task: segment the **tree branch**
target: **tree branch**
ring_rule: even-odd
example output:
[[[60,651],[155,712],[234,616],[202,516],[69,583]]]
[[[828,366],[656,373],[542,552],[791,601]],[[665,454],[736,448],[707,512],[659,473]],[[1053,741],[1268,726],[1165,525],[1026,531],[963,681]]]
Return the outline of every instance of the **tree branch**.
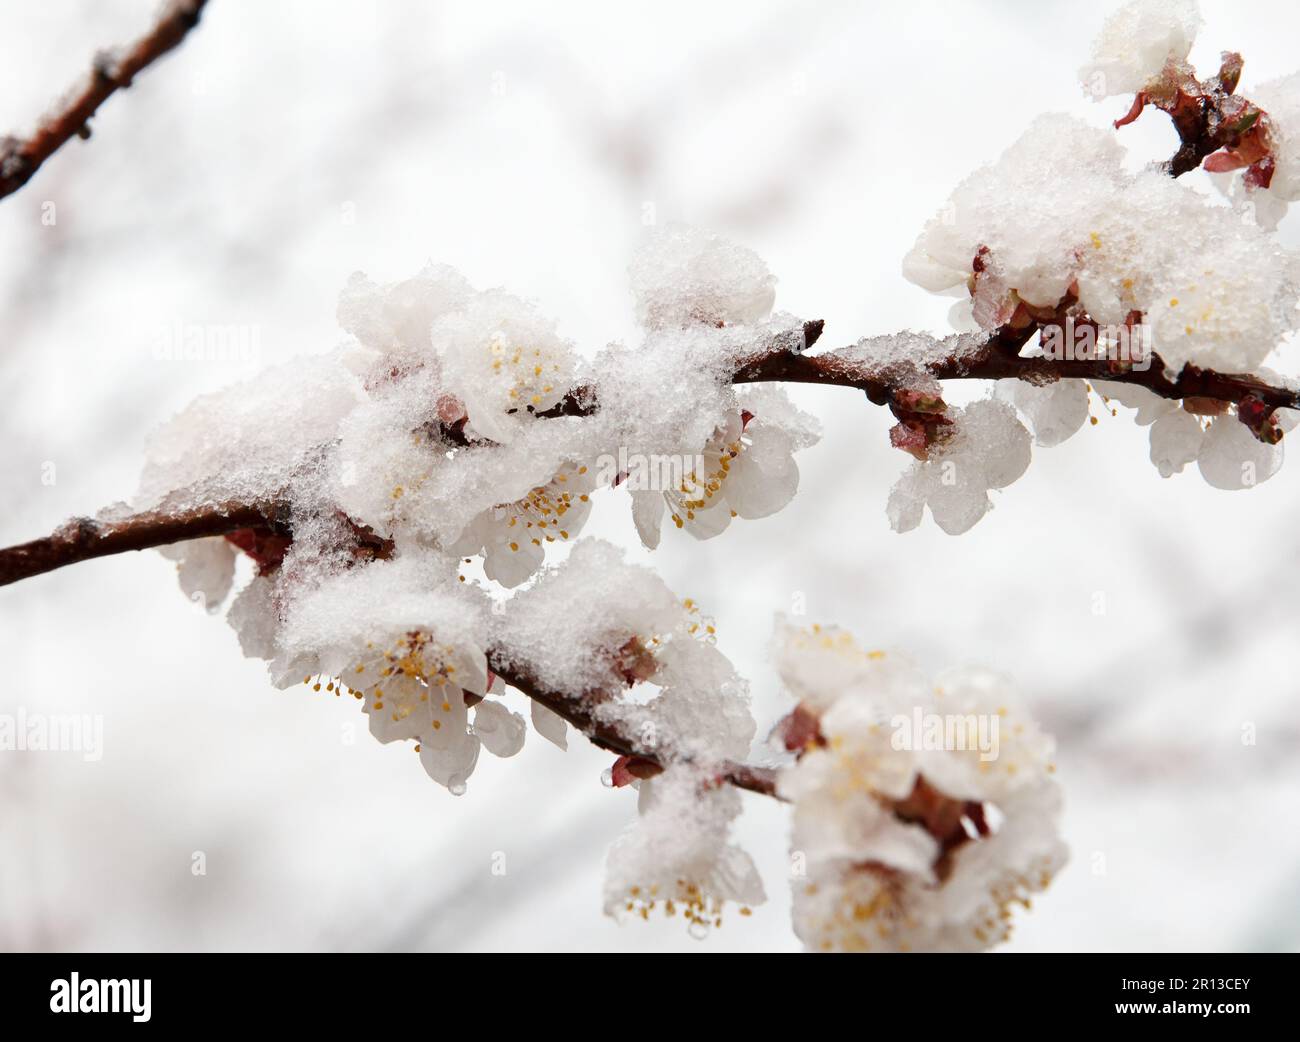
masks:
[[[999,329],[982,348],[927,365],[924,371],[936,380],[1017,378],[1038,384],[1061,378],[1104,380],[1140,386],[1171,401],[1196,397],[1239,406],[1247,397],[1259,403],[1253,422],[1258,429],[1275,408],[1300,408],[1300,391],[1274,385],[1247,374],[1223,374],[1189,365],[1171,379],[1157,355],[1147,370],[1117,369],[1107,360],[1057,360],[1020,356],[1017,351],[1038,331],[1037,324],[1026,329]],[[182,513],[146,513],[109,522],[77,518],[47,537],[0,550],[0,586],[88,559],[213,535],[226,535],[248,528],[270,528],[274,533],[291,537],[292,527],[285,505],[272,502],[257,504],[232,503]],[[834,352],[809,356],[781,344],[741,363],[733,376],[733,383],[786,382],[850,387],[863,391],[871,402],[905,412],[907,407],[896,401],[897,392],[907,389],[905,379],[888,377],[872,360]],[[595,391],[581,386],[538,417],[591,415],[599,406]],[[810,346],[822,333],[821,321],[804,324],[805,343]],[[449,440],[465,445],[463,434],[455,430],[440,432]]]
[[[286,504],[270,503],[230,503],[180,512],[153,511],[109,521],[77,518],[46,537],[0,551],[0,586],[84,560],[209,536],[230,535],[252,529],[292,540],[292,521]],[[1034,325],[1027,328],[998,330],[981,348],[926,365],[926,373],[937,380],[1020,378],[1038,383],[1057,378],[1101,379],[1139,385],[1167,399],[1202,397],[1235,404],[1252,395],[1269,409],[1300,406],[1300,394],[1247,375],[1222,374],[1189,366],[1171,379],[1157,358],[1148,370],[1115,370],[1110,362],[1020,357],[1019,350],[1039,329]],[[851,387],[863,391],[873,403],[906,410],[896,398],[916,372],[894,379],[869,358],[833,352],[813,357],[780,343],[741,363],[732,377],[734,383],[789,382]],[[488,667],[505,682],[566,720],[597,746],[636,762],[638,767],[654,774],[676,762],[628,737],[619,727],[598,718],[599,700],[550,691],[498,649],[488,651]],[[769,768],[728,761],[711,766],[717,782],[776,797],[776,771]],[[558,405],[538,416],[589,415],[599,407],[594,390],[583,387],[571,391]],[[822,322],[805,324],[804,346],[814,343],[822,333]]]
[[[116,521],[100,521],[86,517],[72,519],[48,536],[0,550],[0,586],[83,561],[125,552],[153,548],[204,537],[226,535],[242,529],[265,527],[289,531],[284,513],[275,504],[257,505],[233,503],[179,513],[149,512],[129,516]]]
[[[25,185],[45,161],[74,136],[87,138],[91,135],[88,122],[107,99],[119,90],[127,88],[139,72],[179,45],[198,23],[206,0],[171,0],[149,33],[139,39],[120,56],[104,51],[96,56],[90,77],[41,122],[31,137],[24,139],[8,137],[0,141],[0,198],[11,194]]]
[[[157,512],[136,514],[115,522],[102,522],[87,518],[74,519],[45,538],[0,550],[0,586],[78,562],[128,551],[155,548],[186,540],[231,534],[248,529],[267,529],[291,536],[286,510],[274,504],[252,505],[230,504],[172,514]],[[528,672],[513,665],[501,651],[488,651],[488,667],[503,681],[562,717],[598,747],[641,762],[658,772],[675,762],[627,737],[618,727],[597,718],[596,701],[547,690]],[[717,781],[775,798],[775,769],[727,761],[712,766]]]
[[[631,739],[616,725],[600,720],[595,710],[599,702],[590,698],[576,697],[547,690],[528,672],[513,666],[501,652],[489,650],[487,658],[490,670],[509,685],[563,718],[599,748],[640,761],[658,771],[683,761],[666,758],[655,750],[641,745]],[[713,772],[718,782],[725,782],[742,789],[776,798],[776,770],[727,760],[714,765]]]
[[[1015,378],[1038,384],[1072,378],[1107,381],[1143,387],[1155,395],[1167,399],[1206,398],[1234,406],[1252,394],[1272,410],[1278,408],[1300,408],[1300,391],[1272,384],[1250,374],[1224,374],[1187,364],[1175,377],[1168,377],[1159,355],[1153,355],[1150,367],[1144,370],[1118,368],[1106,359],[1053,360],[1042,357],[1020,357],[1016,339],[1026,342],[1032,337],[1016,334],[1009,344],[1008,330],[996,333],[985,347],[976,352],[952,357],[924,367],[927,374],[938,380],[991,380]],[[860,360],[830,352],[812,356],[773,351],[748,362],[735,373],[733,383],[786,382],[847,386],[862,390],[874,404],[890,404],[895,391],[905,388],[898,382],[882,375],[878,368]]]

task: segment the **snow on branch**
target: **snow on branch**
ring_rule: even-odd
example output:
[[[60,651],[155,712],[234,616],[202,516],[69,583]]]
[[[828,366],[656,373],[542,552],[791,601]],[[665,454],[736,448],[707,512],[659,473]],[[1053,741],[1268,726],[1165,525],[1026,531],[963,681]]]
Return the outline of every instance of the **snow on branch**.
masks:
[[[777,622],[772,651],[791,707],[758,744],[747,684],[721,650],[713,618],[607,542],[580,537],[596,493],[624,496],[644,546],[687,535],[704,541],[781,510],[800,489],[799,455],[819,442],[820,424],[790,400],[783,383],[848,387],[894,415],[888,440],[911,459],[888,498],[887,518],[900,533],[930,518],[952,536],[977,524],[1033,457],[1123,406],[1149,431],[1150,459],[1166,479],[1193,463],[1215,488],[1249,490],[1280,469],[1285,434],[1300,417],[1300,385],[1264,367],[1300,324],[1300,261],[1275,239],[1270,223],[1300,191],[1300,78],[1238,98],[1239,59],[1202,84],[1185,61],[1200,17],[1186,0],[1136,0],[1109,21],[1083,79],[1095,97],[1131,92],[1173,115],[1189,158],[1132,173],[1114,133],[1063,115],[1037,119],[998,161],[971,174],[920,234],[902,273],[925,290],[955,295],[950,335],[902,331],[818,352],[824,324],[774,310],[776,278],[753,251],[691,227],[655,229],[629,267],[639,338],[584,356],[536,306],[499,289],[477,290],[455,269],[437,264],[394,284],[353,275],[337,306],[347,343],[197,400],[156,432],[135,499],[0,554],[0,585],[103,555],[156,546],[177,563],[182,591],[214,610],[233,593],[239,560],[252,571],[226,612],[246,656],[265,659],[273,684],[357,700],[376,741],[413,745],[425,772],[454,795],[464,793],[482,750],[504,758],[520,750],[529,727],[502,697],[507,686],[525,695],[533,731],[562,748],[570,725],[615,757],[607,781],[640,789],[638,822],[611,847],[603,905],[614,916],[680,913],[694,933],[719,925],[728,905],[747,911],[765,895],[756,865],[730,838],[745,790],[790,804],[795,932],[814,950],[982,950],[1007,939],[1014,913],[1065,864],[1052,739],[1037,728],[1008,679],[976,668],[931,678],[896,654],[863,647],[842,629]],[[1203,161],[1234,202],[1221,207],[1175,177]],[[961,407],[945,401],[947,381],[988,381],[990,394]]]
[[[102,51],[96,55],[90,74],[60,101],[28,138],[6,137],[0,140],[0,198],[16,192],[28,182],[46,160],[73,137],[90,138],[89,122],[104,102],[115,93],[130,86],[136,75],[182,43],[190,31],[198,25],[206,0],[169,0],[150,31],[124,49]]]
[[[741,359],[730,378],[733,383],[793,383],[845,387],[863,391],[870,403],[889,406],[902,423],[924,424],[943,418],[945,408],[939,394],[927,398],[915,389],[923,381],[1020,379],[1033,388],[1045,388],[1060,380],[1084,380],[1131,387],[1172,402],[1194,401],[1201,410],[1236,407],[1269,442],[1280,440],[1274,417],[1277,409],[1300,409],[1300,388],[1248,374],[1225,374],[1188,365],[1172,376],[1156,354],[1139,370],[1101,358],[1046,358],[1040,355],[1022,356],[1018,348],[1051,322],[1031,317],[1025,324],[1003,326],[990,335],[938,337],[907,333],[865,339],[847,348],[811,355],[801,352],[817,342],[825,326],[820,320],[804,322],[800,339],[784,333],[774,344]],[[0,550],[0,586],[89,559],[240,531],[293,534],[288,505],[272,501],[243,503],[232,501],[190,510],[112,514],[105,520],[77,517],[48,536]],[[593,416],[599,409],[599,390],[585,384],[568,391],[556,404],[534,413],[537,419]],[[451,447],[489,444],[465,435],[466,416],[451,422],[434,418],[426,427]]]

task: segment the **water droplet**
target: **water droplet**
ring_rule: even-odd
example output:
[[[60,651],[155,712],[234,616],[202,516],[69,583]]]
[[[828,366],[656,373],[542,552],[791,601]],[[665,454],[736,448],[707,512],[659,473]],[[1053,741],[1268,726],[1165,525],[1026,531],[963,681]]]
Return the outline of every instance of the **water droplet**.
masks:
[[[698,920],[693,920],[688,927],[688,932],[690,936],[697,940],[703,940],[707,938],[709,934],[709,930],[708,926],[705,922]]]
[[[454,779],[449,783],[448,788],[449,792],[454,796],[461,796],[465,794],[467,790],[467,786],[464,780]]]
[[[612,768],[606,768],[601,775],[601,784],[608,788],[613,788],[613,773]]]

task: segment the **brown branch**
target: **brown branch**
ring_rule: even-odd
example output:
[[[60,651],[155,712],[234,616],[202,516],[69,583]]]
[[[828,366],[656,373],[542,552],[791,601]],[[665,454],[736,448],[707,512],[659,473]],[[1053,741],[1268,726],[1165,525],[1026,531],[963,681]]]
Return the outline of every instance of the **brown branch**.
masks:
[[[1103,380],[1140,386],[1165,399],[1202,398],[1239,406],[1248,398],[1259,407],[1251,410],[1255,429],[1263,426],[1276,408],[1300,408],[1300,392],[1271,384],[1248,374],[1223,374],[1189,365],[1171,378],[1157,356],[1147,370],[1118,370],[1107,360],[1051,360],[1040,357],[1021,357],[1017,351],[1038,331],[1036,327],[1000,330],[980,350],[942,360],[926,367],[927,374],[937,380],[1018,378],[1038,384],[1061,378]],[[177,514],[147,513],[113,522],[76,519],[49,536],[0,550],[0,586],[88,559],[211,535],[222,535],[250,528],[270,528],[273,532],[291,537],[291,526],[284,508],[276,504],[234,504]],[[850,387],[863,391],[873,403],[907,411],[896,398],[908,381],[887,376],[868,359],[833,352],[809,356],[780,345],[741,363],[733,376],[733,383],[784,382]],[[580,386],[539,417],[591,415],[599,406],[593,389]],[[820,321],[805,324],[805,344],[815,342],[823,329]]]
[[[0,551],[0,586],[84,560],[207,536],[226,535],[249,530],[269,532],[287,542],[292,539],[292,521],[284,504],[228,504],[178,513],[150,512],[111,521],[75,519],[49,536]],[[1038,383],[1055,378],[1101,379],[1139,385],[1167,399],[1198,397],[1238,404],[1252,395],[1269,409],[1300,407],[1300,395],[1288,389],[1272,386],[1252,376],[1223,374],[1188,366],[1173,379],[1156,358],[1148,370],[1116,371],[1108,360],[1052,360],[1020,357],[1019,350],[1038,331],[1038,327],[999,330],[981,349],[927,365],[927,375],[939,380],[1020,378]],[[907,389],[908,377],[889,378],[869,359],[833,352],[813,357],[781,344],[739,364],[732,382],[789,382],[851,387],[863,391],[873,403],[904,409],[898,393]],[[550,691],[497,650],[488,654],[488,667],[508,684],[562,717],[599,747],[635,761],[652,772],[679,762],[638,744],[615,725],[599,719],[596,710],[599,700]],[[775,769],[728,761],[713,766],[717,782],[775,797]],[[577,388],[555,407],[538,416],[589,415],[599,407],[591,388]],[[804,345],[814,343],[823,331],[821,322],[805,324]]]
[[[150,512],[132,515],[116,521],[100,521],[84,517],[71,520],[48,536],[0,550],[0,585],[5,585],[75,563],[109,555],[158,547],[207,536],[224,535],[243,529],[266,527],[287,531],[287,523],[282,512],[273,505],[252,505],[235,503],[180,513]]]
[[[937,380],[993,380],[1013,377],[1037,384],[1068,378],[1106,381],[1141,386],[1157,396],[1171,400],[1204,398],[1235,406],[1252,395],[1271,412],[1278,408],[1300,409],[1300,391],[1267,382],[1249,374],[1225,374],[1188,364],[1174,377],[1167,376],[1164,362],[1154,353],[1147,369],[1121,368],[1105,358],[1053,360],[1041,357],[1021,357],[1018,351],[1040,331],[1041,322],[1017,328],[1007,326],[995,332],[981,350],[945,359],[925,367],[926,374]],[[810,355],[779,345],[738,364],[732,383],[781,382],[843,386],[862,390],[875,405],[892,405],[894,393],[905,388],[905,382],[862,359],[834,352]],[[536,415],[543,417],[592,415],[600,407],[594,388],[583,386],[570,391],[557,405]],[[805,350],[822,336],[822,320],[804,324]]]
[[[600,720],[595,710],[599,700],[572,696],[547,690],[528,672],[515,666],[501,652],[488,650],[488,665],[492,672],[512,687],[560,716],[582,733],[592,744],[621,756],[632,758],[660,771],[684,760],[671,759],[632,740],[617,725]],[[775,769],[730,761],[724,761],[713,766],[712,772],[719,783],[726,782],[742,789],[777,798]]]
[[[28,139],[6,138],[0,142],[0,198],[11,194],[25,185],[47,159],[74,136],[85,139],[90,136],[89,121],[105,101],[117,91],[128,87],[139,72],[179,45],[198,23],[206,0],[171,0],[152,29],[119,56],[103,52],[96,56],[89,78],[43,120]]]
[[[949,358],[924,368],[936,380],[989,380],[1016,378],[1038,384],[1069,378],[1107,381],[1139,386],[1164,399],[1205,398],[1236,406],[1252,395],[1270,408],[1300,408],[1300,391],[1272,384],[1248,374],[1224,374],[1187,364],[1175,377],[1166,376],[1164,363],[1156,355],[1146,370],[1116,368],[1108,359],[1053,360],[1042,357],[1025,357],[1008,350],[998,334],[979,352]],[[732,382],[787,382],[844,386],[861,389],[874,404],[890,404],[895,392],[905,387],[866,362],[832,352],[814,356],[772,352],[751,361],[738,370]]]
[[[250,531],[272,531],[288,541],[292,535],[287,509],[273,504],[229,504],[176,513],[152,512],[134,515],[109,523],[87,518],[74,519],[45,538],[0,550],[0,586],[75,563],[124,552],[160,547],[187,540]],[[595,700],[549,691],[497,650],[488,654],[488,667],[502,680],[565,719],[599,747],[661,770],[680,760],[670,760],[628,738],[617,726],[598,719]],[[727,761],[712,766],[716,781],[775,798],[775,769]],[[368,530],[357,528],[357,537],[363,548],[373,539]]]
[[[1244,65],[1240,53],[1223,52],[1217,74],[1202,82],[1189,65],[1170,62],[1158,78],[1137,94],[1128,113],[1113,123],[1116,129],[1134,122],[1149,104],[1167,113],[1179,137],[1179,148],[1162,168],[1175,178],[1203,166],[1211,172],[1245,169],[1247,184],[1257,188],[1268,188],[1276,165],[1270,116],[1256,105],[1235,92]]]

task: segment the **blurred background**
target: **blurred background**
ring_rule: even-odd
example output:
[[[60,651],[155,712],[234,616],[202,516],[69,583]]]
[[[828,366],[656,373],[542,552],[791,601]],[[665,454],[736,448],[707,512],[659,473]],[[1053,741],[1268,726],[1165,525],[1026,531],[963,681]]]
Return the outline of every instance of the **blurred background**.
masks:
[[[96,116],[91,141],[68,143],[19,194],[0,202],[0,380],[0,544],[20,542],[133,493],[147,433],[195,395],[338,342],[336,295],[354,269],[388,282],[437,260],[536,300],[586,352],[635,335],[624,269],[647,223],[687,220],[757,249],[779,278],[777,307],[826,321],[825,346],[902,328],[943,331],[948,303],[903,282],[898,262],[959,179],[999,154],[1040,111],[1071,111],[1103,127],[1127,102],[1086,103],[1074,77],[1107,10],[1060,2],[484,4],[211,1],[197,32]],[[1124,409],[1036,459],[973,532],[951,539],[931,525],[898,537],[885,521],[885,496],[909,458],[887,446],[891,417],[849,390],[797,388],[796,399],[824,419],[825,441],[801,456],[801,495],[781,513],[703,544],[670,530],[652,562],[672,587],[716,617],[722,647],[751,681],[761,729],[787,708],[767,655],[774,613],[806,606],[806,621],[837,622],[932,669],[977,662],[1011,674],[1059,743],[1071,864],[1016,928],[1012,950],[1300,949],[1300,729],[1296,651],[1300,463],[1252,492],[1216,492],[1193,471],[1163,481],[1147,459],[1147,436]],[[738,830],[764,875],[770,903],[697,942],[679,919],[617,924],[600,914],[604,849],[634,813],[635,793],[601,787],[608,758],[572,734],[567,754],[532,736],[515,760],[484,758],[462,799],[429,782],[412,753],[370,740],[354,704],[270,688],[261,663],[242,659],[233,631],[180,594],[172,563],[153,552],[91,562],[0,590],[1,714],[101,714],[103,759],[66,752],[0,752],[0,949],[791,950],[784,810],[752,796]],[[152,0],[0,3],[0,129],[24,134],[103,46],[135,39],[156,13]],[[1281,3],[1203,2],[1206,23],[1192,59],[1209,72],[1224,48],[1246,55],[1243,87],[1295,70],[1296,9]],[[616,540],[643,561],[624,495],[602,495],[586,533]],[[1137,164],[1173,153],[1168,121],[1152,110],[1121,133]],[[195,326],[233,346],[185,361],[166,348]],[[1274,367],[1296,374],[1295,350],[1284,345]],[[1294,247],[1300,228],[1293,216],[1280,231]]]

